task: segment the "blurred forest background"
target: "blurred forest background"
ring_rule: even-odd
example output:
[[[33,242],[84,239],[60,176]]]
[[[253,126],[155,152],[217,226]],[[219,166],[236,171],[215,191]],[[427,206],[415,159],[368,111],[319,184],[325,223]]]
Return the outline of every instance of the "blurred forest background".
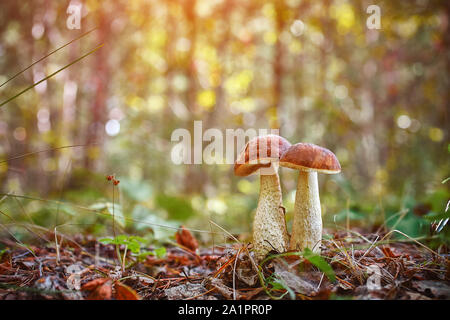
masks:
[[[341,162],[342,173],[334,176],[318,175],[325,227],[331,229],[341,226],[362,227],[375,231],[380,227],[397,228],[414,237],[428,237],[433,214],[443,216],[449,196],[448,183],[441,182],[449,176],[450,44],[450,2],[445,0],[388,1],[302,0],[208,0],[26,1],[2,0],[0,4],[0,84],[55,49],[93,28],[97,29],[40,62],[0,88],[0,101],[4,101],[101,44],[102,48],[18,97],[0,108],[0,202],[2,234],[22,239],[34,237],[27,229],[31,225],[37,233],[40,227],[52,230],[56,225],[65,234],[84,232],[97,236],[112,235],[112,219],[107,217],[114,209],[119,233],[137,234],[161,241],[175,233],[173,229],[151,227],[153,223],[176,227],[180,225],[207,231],[212,230],[209,219],[244,239],[248,239],[259,190],[258,177],[240,178],[233,176],[232,165],[175,165],[170,161],[171,133],[179,127],[193,131],[193,120],[203,120],[203,129],[276,128],[292,143],[311,142],[332,150]],[[289,229],[295,194],[297,172],[283,168],[280,172]],[[69,30],[66,25],[69,4],[82,6],[81,30]],[[368,6],[373,4],[381,7],[381,30],[369,30],[366,25]],[[104,176],[114,174],[120,182],[114,189]],[[448,228],[437,236],[448,240]],[[211,240],[206,232],[201,234],[202,240]],[[71,145],[86,146],[54,149]],[[23,157],[17,156],[52,149]]]

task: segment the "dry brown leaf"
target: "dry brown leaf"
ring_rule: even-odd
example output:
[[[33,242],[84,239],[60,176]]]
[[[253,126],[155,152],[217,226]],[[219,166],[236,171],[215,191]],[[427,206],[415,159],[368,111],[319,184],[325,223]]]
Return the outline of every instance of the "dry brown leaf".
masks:
[[[140,297],[133,289],[126,285],[121,283],[122,282],[116,282],[115,285],[115,296],[117,300],[140,300]]]
[[[90,294],[87,299],[90,300],[110,300],[112,295],[112,284],[110,279],[106,279],[108,280],[101,285],[100,285],[94,290]]]
[[[259,288],[258,288],[245,292],[245,296],[243,293],[242,295],[244,300],[250,300],[252,299],[259,294],[265,290],[263,289],[265,288],[261,287]]]
[[[82,284],[81,290],[91,291],[95,289],[99,286],[103,284],[110,279],[108,278],[99,278],[88,282],[83,285]]]
[[[91,292],[87,298],[89,300],[110,300],[112,295],[112,284],[110,279],[108,278],[100,278],[93,280],[85,284],[81,287],[81,290],[91,291]]]
[[[181,230],[178,230],[175,236],[176,240],[177,243],[195,252],[198,247],[198,243],[196,239],[191,233],[189,230],[185,229],[185,227],[181,225]]]
[[[216,288],[218,292],[228,299],[232,299],[236,298],[238,300],[242,299],[242,297],[240,293],[224,284],[224,280],[216,278],[212,278],[211,281],[211,285]]]
[[[395,258],[399,256],[395,255],[391,249],[392,248],[390,248],[386,246],[382,247],[381,248],[381,249],[386,257],[393,258]]]
[[[423,293],[426,295],[430,295],[436,298],[441,299],[449,299],[450,297],[450,286],[446,284],[446,283],[442,281],[430,280],[426,280],[422,281],[416,281],[412,282],[412,287],[418,291],[418,292]]]
[[[211,297],[203,294],[207,291],[202,284],[191,283],[187,283],[165,289],[164,292],[168,300],[180,300],[194,297],[198,296],[199,300],[207,300],[212,299]]]
[[[281,260],[277,259],[273,261],[275,273],[279,279],[280,279],[289,287],[296,292],[301,294],[310,296],[316,293],[317,284],[313,281],[304,277],[299,276],[298,272],[297,272],[296,268],[292,268],[285,262]]]

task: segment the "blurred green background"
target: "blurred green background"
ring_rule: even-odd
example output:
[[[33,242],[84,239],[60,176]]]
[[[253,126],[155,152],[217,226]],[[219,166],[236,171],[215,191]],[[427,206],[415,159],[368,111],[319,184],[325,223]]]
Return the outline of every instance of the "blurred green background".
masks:
[[[94,27],[98,29],[47,58],[0,88],[0,101],[5,100],[103,43],[101,49],[0,108],[0,192],[30,197],[24,198],[1,196],[2,237],[9,237],[8,232],[21,239],[33,237],[20,223],[28,223],[50,229],[61,224],[60,231],[67,234],[83,232],[99,236],[112,234],[112,202],[115,214],[132,220],[118,221],[119,232],[143,235],[160,241],[173,235],[174,229],[151,227],[154,223],[175,227],[181,225],[207,231],[212,229],[209,219],[244,239],[248,239],[259,190],[258,177],[234,178],[232,165],[175,165],[170,161],[171,133],[178,128],[193,130],[193,120],[203,120],[203,129],[276,128],[292,143],[311,142],[332,150],[341,162],[342,173],[334,176],[318,175],[325,226],[331,229],[348,224],[374,231],[384,223],[415,237],[429,235],[430,215],[443,215],[449,196],[448,184],[441,182],[450,175],[449,157],[450,51],[450,2],[445,0],[385,1],[227,0],[12,1],[2,0],[0,4],[0,84],[48,53]],[[283,168],[280,172],[289,228],[296,188],[297,172]],[[372,3],[381,7],[381,30],[368,30],[366,7]],[[81,29],[70,30],[67,26],[68,5],[82,5]],[[114,189],[105,177],[114,173],[121,183]],[[16,156],[47,149],[52,150],[12,160]],[[199,233],[200,240],[211,241],[209,233]],[[89,145],[83,147],[52,149],[66,145]],[[448,226],[439,236],[448,240]],[[65,201],[60,204],[37,199]],[[103,211],[104,216],[85,208]]]

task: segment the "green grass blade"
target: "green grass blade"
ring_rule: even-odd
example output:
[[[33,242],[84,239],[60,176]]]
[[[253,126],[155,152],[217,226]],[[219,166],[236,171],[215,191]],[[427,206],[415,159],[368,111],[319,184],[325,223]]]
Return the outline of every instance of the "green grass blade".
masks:
[[[328,278],[331,282],[335,282],[336,281],[336,277],[334,271],[330,265],[319,255],[315,253],[312,252],[309,248],[305,248],[303,252],[303,257],[322,271]]]

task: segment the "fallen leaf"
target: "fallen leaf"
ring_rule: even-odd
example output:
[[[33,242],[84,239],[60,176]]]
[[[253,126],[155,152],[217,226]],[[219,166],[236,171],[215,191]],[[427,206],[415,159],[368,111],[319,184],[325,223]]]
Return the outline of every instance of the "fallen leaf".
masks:
[[[264,291],[264,288],[262,287],[249,291],[248,290],[245,294],[245,297],[243,294],[243,299],[247,300],[251,300],[252,299],[259,294]]]
[[[126,285],[121,283],[122,282],[116,282],[115,285],[115,292],[116,290],[115,296],[117,300],[140,300],[140,297],[133,289]]]
[[[430,295],[436,298],[443,299],[449,299],[450,297],[450,286],[443,282],[441,281],[426,280],[422,281],[414,281],[411,286],[419,292],[424,294],[428,296]]]
[[[191,233],[189,230],[185,229],[185,227],[181,225],[181,230],[178,230],[175,236],[176,240],[177,243],[195,252],[198,247],[198,243],[196,239]]]
[[[169,288],[164,290],[166,297],[170,300],[180,300],[193,297],[198,296],[197,300],[210,300],[214,299],[214,297],[203,295],[206,291],[206,290],[202,284],[188,283]]]
[[[83,285],[82,284],[81,290],[85,291],[91,291],[95,289],[99,286],[103,284],[110,279],[107,278],[99,278],[88,282]]]
[[[317,290],[316,289],[317,284],[308,281],[299,276],[297,272],[294,268],[290,268],[288,264],[280,260],[274,260],[273,264],[275,273],[287,286],[296,292],[301,294],[310,296],[315,294]]]
[[[87,298],[89,300],[110,300],[112,295],[112,286],[111,279],[107,278],[100,278],[91,281],[85,284],[80,288],[83,290],[92,291]]]
[[[227,286],[223,283],[223,280],[216,278],[212,278],[211,281],[211,285],[215,288],[225,297],[228,299],[235,299],[239,300],[242,298],[240,293]]]
[[[14,269],[11,268],[11,265],[9,261],[7,261],[1,264],[0,265],[0,275],[5,274],[7,274],[11,272],[14,272]]]
[[[391,249],[392,248],[386,247],[382,247],[381,249],[386,257],[395,258],[399,256],[395,255]]]
[[[413,300],[430,300],[432,299],[428,297],[420,294],[418,293],[410,292],[406,292],[406,297],[402,298],[404,299]]]
[[[88,297],[87,299],[90,300],[110,300],[111,298],[112,293],[111,280],[109,280],[103,284],[99,286],[93,291],[91,293]]]
[[[258,278],[258,274],[251,269],[249,268],[240,268],[236,270],[238,272],[236,272],[238,279],[250,286],[254,286],[257,282]]]

